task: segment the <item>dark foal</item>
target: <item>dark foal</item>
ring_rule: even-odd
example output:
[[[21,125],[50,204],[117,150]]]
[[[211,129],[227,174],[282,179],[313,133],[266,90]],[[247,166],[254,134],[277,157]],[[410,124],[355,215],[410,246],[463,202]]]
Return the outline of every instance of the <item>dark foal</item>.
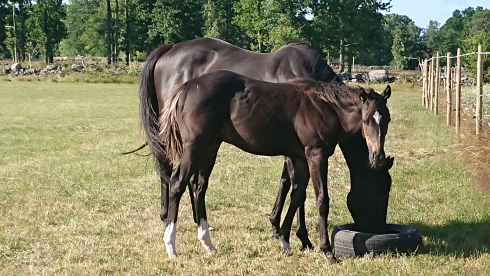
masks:
[[[243,76],[230,71],[215,71],[189,81],[177,89],[160,112],[161,135],[169,163],[176,167],[171,177],[168,214],[164,237],[167,253],[170,258],[177,258],[175,245],[176,225],[180,200],[187,186],[193,187],[199,239],[207,251],[211,253],[216,250],[211,241],[204,200],[210,174],[212,170],[220,144],[226,142],[252,154],[273,156],[282,155],[290,157],[295,172],[293,189],[291,193],[291,202],[280,230],[281,244],[285,250],[289,250],[289,239],[292,222],[296,211],[306,198],[306,189],[310,176],[313,183],[320,220],[320,249],[331,264],[335,262],[328,236],[327,225],[329,206],[327,183],[328,159],[333,153],[337,144],[341,141],[358,133],[362,133],[369,153],[369,167],[381,168],[385,162],[384,141],[390,119],[390,115],[386,104],[391,92],[389,85],[381,95],[373,91],[305,79],[279,84],[260,81]]]

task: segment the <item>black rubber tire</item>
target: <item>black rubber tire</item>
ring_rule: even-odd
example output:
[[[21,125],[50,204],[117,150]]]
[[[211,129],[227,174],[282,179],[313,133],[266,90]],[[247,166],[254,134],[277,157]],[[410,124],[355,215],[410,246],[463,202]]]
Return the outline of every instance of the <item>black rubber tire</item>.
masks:
[[[422,238],[419,232],[415,229],[408,226],[392,224],[388,224],[388,234],[375,234],[355,231],[355,224],[345,224],[334,228],[331,239],[335,257],[340,258],[347,258],[360,257],[366,254],[378,255],[382,253],[388,252],[404,254],[405,253],[415,253],[422,245]]]

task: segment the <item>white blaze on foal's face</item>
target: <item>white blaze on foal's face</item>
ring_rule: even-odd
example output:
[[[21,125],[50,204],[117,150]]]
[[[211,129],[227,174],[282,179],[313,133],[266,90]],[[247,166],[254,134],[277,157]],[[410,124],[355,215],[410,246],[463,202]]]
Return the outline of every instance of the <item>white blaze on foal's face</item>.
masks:
[[[381,138],[381,131],[380,126],[382,115],[377,111],[376,111],[373,116],[374,119],[377,125],[378,135],[379,138]]]

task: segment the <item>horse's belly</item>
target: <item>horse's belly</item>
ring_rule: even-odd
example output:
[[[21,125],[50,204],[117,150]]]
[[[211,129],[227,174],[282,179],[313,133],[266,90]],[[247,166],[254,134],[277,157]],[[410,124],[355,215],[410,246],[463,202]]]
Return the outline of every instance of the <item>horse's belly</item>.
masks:
[[[304,154],[304,147],[300,142],[297,135],[294,130],[293,126],[285,122],[271,120],[264,122],[259,119],[246,118],[234,119],[224,132],[223,140],[228,143],[232,144],[243,150],[253,154],[273,156],[279,155],[294,156]]]

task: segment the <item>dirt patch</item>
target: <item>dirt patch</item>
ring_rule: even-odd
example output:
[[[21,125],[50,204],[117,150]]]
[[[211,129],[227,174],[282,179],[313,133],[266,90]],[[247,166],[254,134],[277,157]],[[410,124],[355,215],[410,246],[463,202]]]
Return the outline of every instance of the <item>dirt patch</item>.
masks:
[[[471,170],[475,177],[477,182],[478,188],[485,192],[490,193],[490,128],[486,127],[483,132],[483,133],[478,136],[474,135],[462,138],[461,142],[461,150],[463,159],[470,165]],[[465,130],[466,134],[473,130],[474,133],[474,124],[472,128]]]

